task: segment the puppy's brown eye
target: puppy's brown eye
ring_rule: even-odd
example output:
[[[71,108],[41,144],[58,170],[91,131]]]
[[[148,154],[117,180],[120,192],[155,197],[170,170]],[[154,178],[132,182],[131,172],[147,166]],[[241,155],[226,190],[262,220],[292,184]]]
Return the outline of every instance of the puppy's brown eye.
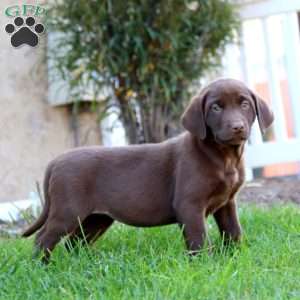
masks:
[[[242,100],[241,107],[241,108],[245,110],[249,109],[250,106],[249,101],[244,100],[243,102]]]
[[[213,112],[220,113],[222,111],[222,107],[219,105],[215,103],[216,104],[213,104],[210,108]]]

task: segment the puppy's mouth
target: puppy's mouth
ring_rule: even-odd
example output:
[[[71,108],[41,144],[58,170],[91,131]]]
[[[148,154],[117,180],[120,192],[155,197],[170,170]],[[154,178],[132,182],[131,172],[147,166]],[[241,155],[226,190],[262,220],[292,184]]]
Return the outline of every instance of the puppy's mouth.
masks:
[[[248,136],[245,135],[235,136],[228,138],[221,138],[216,135],[215,136],[215,140],[218,144],[225,145],[234,146],[238,146],[243,144],[247,141],[248,137]]]

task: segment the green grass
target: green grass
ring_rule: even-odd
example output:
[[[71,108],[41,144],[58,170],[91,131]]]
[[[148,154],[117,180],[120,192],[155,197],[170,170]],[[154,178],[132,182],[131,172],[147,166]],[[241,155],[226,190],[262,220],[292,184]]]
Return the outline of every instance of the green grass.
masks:
[[[31,259],[32,247],[32,240],[16,239],[0,240],[0,299],[110,299],[139,299],[181,299],[214,299],[300,299],[300,209],[292,206],[285,207],[257,208],[250,206],[243,206],[240,210],[241,221],[244,231],[244,240],[239,248],[227,249],[222,248],[214,221],[209,219],[209,236],[216,250],[210,255],[205,251],[196,258],[190,259],[185,255],[184,246],[179,229],[175,226],[146,229],[140,229],[115,224],[112,229],[92,247],[86,250],[82,247],[77,255],[74,251],[70,255],[61,244],[53,253],[52,262],[46,267]]]

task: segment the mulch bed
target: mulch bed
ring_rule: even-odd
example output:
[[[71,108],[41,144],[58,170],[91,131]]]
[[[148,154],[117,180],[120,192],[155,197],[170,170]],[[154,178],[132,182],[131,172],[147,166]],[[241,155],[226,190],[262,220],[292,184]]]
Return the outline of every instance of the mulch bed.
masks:
[[[296,177],[294,176],[292,177],[285,177],[269,178],[257,179],[253,181],[246,183],[240,192],[237,199],[241,202],[245,202],[259,204],[289,203],[291,202],[300,205],[300,176]]]
[[[277,178],[272,178],[256,179],[250,182],[246,183],[240,192],[238,196],[238,201],[240,202],[257,204],[270,205],[278,203],[283,204],[290,203],[294,203],[300,205],[300,177],[279,177]],[[13,223],[7,223],[0,220],[0,237],[18,236],[26,225],[26,222],[23,220],[17,220]]]

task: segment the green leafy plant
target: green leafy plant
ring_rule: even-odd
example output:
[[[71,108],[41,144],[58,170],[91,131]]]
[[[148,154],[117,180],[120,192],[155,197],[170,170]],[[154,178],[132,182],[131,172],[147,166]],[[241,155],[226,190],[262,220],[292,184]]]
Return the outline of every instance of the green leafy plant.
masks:
[[[65,0],[53,4],[49,18],[51,30],[60,33],[53,55],[56,67],[62,78],[68,81],[73,97],[80,100],[88,88],[93,91],[94,98],[102,95],[104,87],[108,88],[112,97],[108,97],[102,103],[106,110],[110,105],[118,106],[119,115],[130,143],[147,142],[159,142],[173,133],[174,123],[177,127],[179,117],[184,105],[189,98],[189,88],[207,72],[219,65],[225,45],[232,41],[238,22],[233,6],[227,0],[199,0],[195,1],[173,0],[130,0],[126,1],[108,0],[97,1]]]

